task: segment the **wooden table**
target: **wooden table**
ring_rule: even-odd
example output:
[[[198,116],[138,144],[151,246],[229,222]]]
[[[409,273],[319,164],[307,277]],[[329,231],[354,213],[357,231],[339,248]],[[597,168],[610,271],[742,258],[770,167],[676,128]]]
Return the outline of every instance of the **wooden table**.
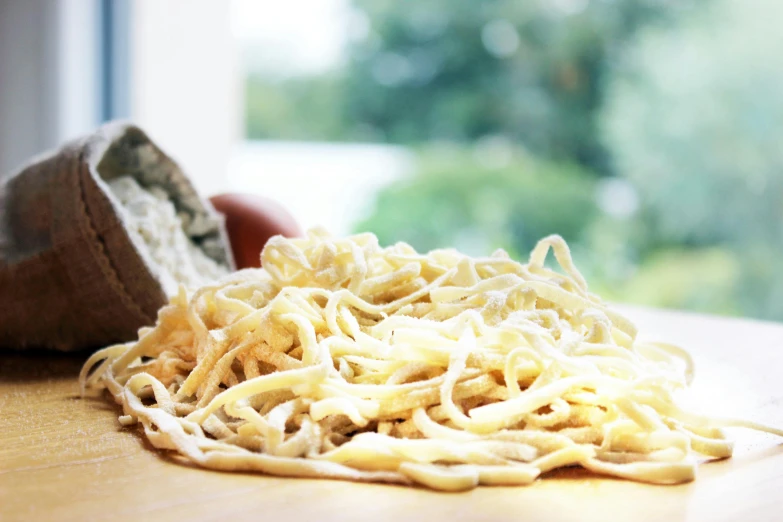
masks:
[[[695,483],[677,486],[652,486],[591,476],[577,470],[557,473],[524,488],[481,488],[466,493],[446,494],[411,488],[326,481],[272,478],[258,475],[212,472],[174,463],[148,445],[134,428],[122,429],[117,422],[118,409],[102,397],[79,398],[77,376],[84,356],[40,354],[29,356],[0,354],[0,520],[170,520],[190,517],[194,520],[308,520],[427,521],[478,520],[656,520],[699,521],[732,520],[783,520],[783,447],[775,437],[739,430],[730,432],[738,440],[735,459],[702,465]],[[623,309],[637,323],[643,336],[677,343],[691,350],[697,362],[695,396],[714,399],[706,402],[715,414],[737,415],[783,427],[783,325],[632,308]]]

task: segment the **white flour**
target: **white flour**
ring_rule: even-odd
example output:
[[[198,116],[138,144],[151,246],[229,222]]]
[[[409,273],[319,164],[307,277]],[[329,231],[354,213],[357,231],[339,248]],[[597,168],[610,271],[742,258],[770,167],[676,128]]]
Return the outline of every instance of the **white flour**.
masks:
[[[126,212],[126,225],[133,240],[141,247],[146,249],[148,261],[152,261],[152,267],[163,286],[164,291],[170,296],[176,294],[180,283],[188,288],[198,288],[228,273],[228,268],[208,257],[184,232],[181,219],[176,213],[175,207],[164,190],[154,186],[143,189],[132,176],[122,176],[106,182],[112,193],[120,202]]]

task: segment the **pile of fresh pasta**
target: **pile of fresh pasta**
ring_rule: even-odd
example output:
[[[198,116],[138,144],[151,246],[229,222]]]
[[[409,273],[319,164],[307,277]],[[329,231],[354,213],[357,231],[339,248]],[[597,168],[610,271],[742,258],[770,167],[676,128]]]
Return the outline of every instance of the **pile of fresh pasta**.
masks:
[[[637,342],[635,327],[589,291],[562,238],[553,235],[539,242],[526,265],[513,261],[504,251],[475,259],[450,249],[421,254],[403,242],[383,249],[372,233],[337,239],[317,229],[301,239],[272,238],[262,253],[263,269],[239,271],[190,295],[183,289],[160,311],[157,326],[140,330],[138,341],[104,348],[89,359],[81,372],[82,387],[107,389],[123,408],[122,425],[140,423],[151,444],[211,469],[254,471],[280,476],[326,478],[417,485],[454,492],[482,485],[523,485],[556,468],[580,466],[592,472],[650,483],[670,484],[693,480],[698,459],[729,457],[733,448],[720,429],[732,424],[781,433],[755,424],[706,418],[679,408],[674,396],[691,383],[692,364],[687,352],[666,344]],[[544,266],[550,249],[562,269],[562,274]]]

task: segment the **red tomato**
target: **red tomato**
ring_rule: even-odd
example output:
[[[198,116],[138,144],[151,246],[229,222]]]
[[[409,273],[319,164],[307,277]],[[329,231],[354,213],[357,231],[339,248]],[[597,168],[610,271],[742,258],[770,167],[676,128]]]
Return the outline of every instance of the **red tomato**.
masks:
[[[260,254],[264,246],[270,237],[280,234],[287,237],[302,236],[302,231],[294,218],[280,205],[274,201],[264,197],[245,194],[220,194],[209,199],[217,211],[225,215],[225,222],[237,268],[260,267]]]

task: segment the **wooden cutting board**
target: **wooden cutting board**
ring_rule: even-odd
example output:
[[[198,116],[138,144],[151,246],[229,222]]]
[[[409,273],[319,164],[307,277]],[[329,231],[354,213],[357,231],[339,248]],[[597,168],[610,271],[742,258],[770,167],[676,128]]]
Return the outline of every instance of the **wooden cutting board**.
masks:
[[[121,428],[117,421],[118,409],[101,396],[79,397],[77,377],[84,356],[40,354],[32,356],[0,354],[0,520],[169,520],[189,518],[193,520],[309,520],[424,521],[487,520],[622,520],[649,521],[783,520],[783,440],[742,430],[730,430],[738,443],[734,459],[702,465],[696,482],[678,486],[653,486],[592,476],[578,470],[554,473],[528,487],[481,488],[466,493],[448,494],[394,486],[358,484],[324,480],[281,479],[250,474],[207,471],[176,463],[150,447],[135,428]],[[783,427],[783,325],[635,308],[622,309],[640,326],[641,336],[674,342],[689,349],[695,357],[697,374],[694,386],[695,398],[706,398],[704,412],[739,416]]]

